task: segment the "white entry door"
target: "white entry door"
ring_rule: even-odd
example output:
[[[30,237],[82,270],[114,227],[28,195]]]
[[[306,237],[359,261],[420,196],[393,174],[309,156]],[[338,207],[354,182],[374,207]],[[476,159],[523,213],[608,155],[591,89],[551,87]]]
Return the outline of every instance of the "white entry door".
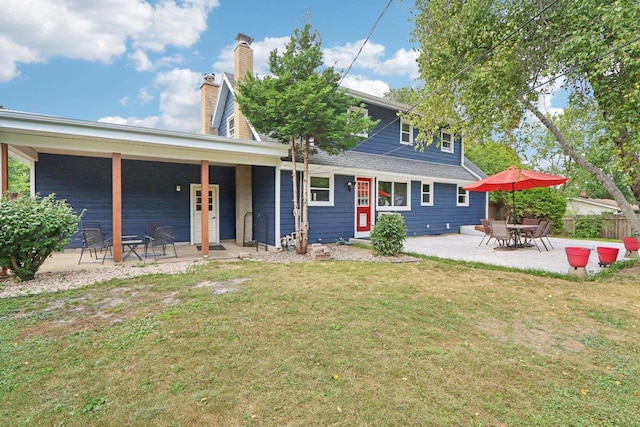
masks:
[[[191,184],[191,205],[192,243],[197,244],[202,243],[202,224],[201,219],[203,203],[207,203],[207,200],[202,197],[201,185]],[[218,185],[209,185],[208,206],[209,228],[209,243],[219,243],[218,217],[219,213],[218,204]]]

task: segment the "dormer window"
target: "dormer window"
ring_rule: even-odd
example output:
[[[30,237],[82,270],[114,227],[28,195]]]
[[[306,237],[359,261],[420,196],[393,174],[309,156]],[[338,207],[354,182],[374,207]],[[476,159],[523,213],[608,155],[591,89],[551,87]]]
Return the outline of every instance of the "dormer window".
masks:
[[[234,117],[232,114],[227,120],[227,134],[226,136],[230,138],[233,138],[235,134]]]
[[[401,118],[400,125],[400,143],[406,145],[413,145],[413,126],[407,121]]]
[[[449,153],[453,153],[454,151],[454,138],[452,133],[444,131],[441,131],[440,138],[440,147],[441,151]]]

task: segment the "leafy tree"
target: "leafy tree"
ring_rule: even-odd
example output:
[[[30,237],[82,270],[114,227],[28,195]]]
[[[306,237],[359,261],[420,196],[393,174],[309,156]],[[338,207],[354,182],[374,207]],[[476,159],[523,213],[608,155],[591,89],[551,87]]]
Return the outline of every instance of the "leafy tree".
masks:
[[[52,194],[44,198],[20,197],[14,200],[5,197],[0,199],[0,266],[10,269],[20,280],[25,281],[33,279],[37,271],[45,260],[55,251],[61,250],[76,230],[79,219],[65,201],[54,199],[56,195]]]
[[[444,125],[450,126],[454,132],[463,132],[470,140],[483,141],[498,137],[512,142],[518,136],[518,126],[532,117],[540,121],[551,133],[566,154],[597,179],[616,201],[630,224],[634,234],[640,234],[640,221],[612,178],[591,162],[560,129],[552,118],[536,106],[542,95],[548,95],[552,89],[547,83],[553,78],[564,76],[564,85],[572,99],[579,103],[593,100],[603,121],[607,138],[615,148],[611,154],[617,164],[630,178],[630,186],[636,199],[640,198],[640,136],[638,132],[640,101],[640,46],[637,31],[640,13],[637,0],[588,0],[570,2],[551,0],[416,0],[414,38],[422,47],[418,61],[421,77],[426,84],[414,97],[418,107],[409,118],[422,133],[418,140],[428,141],[427,134],[433,134]]]
[[[29,167],[23,163],[9,156],[8,162],[9,176],[9,193],[17,193],[23,195],[29,195],[30,191],[29,181],[30,183],[30,176]]]
[[[269,59],[270,75],[260,78],[248,74],[239,78],[237,101],[246,117],[259,132],[267,134],[283,143],[289,144],[293,166],[292,174],[296,241],[296,253],[306,254],[308,243],[308,200],[309,188],[308,165],[310,155],[317,149],[333,154],[352,148],[361,138],[356,136],[373,128],[376,124],[355,109],[358,101],[337,87],[341,76],[331,67],[321,68],[323,64],[320,36],[307,22],[302,30],[296,28],[281,55],[276,49],[271,52]],[[303,159],[302,187],[298,193],[297,156]]]
[[[551,114],[550,117],[568,140],[572,141],[574,148],[584,155],[587,160],[599,168],[611,178],[629,202],[635,203],[634,197],[629,187],[630,177],[618,166],[616,157],[611,155],[615,148],[612,140],[608,136],[605,129],[605,124],[593,100],[589,100],[581,105],[571,101],[561,114]],[[570,178],[563,192],[568,196],[579,196],[584,189],[590,197],[599,198],[610,198],[609,194],[599,182],[562,150],[553,136],[544,128],[538,124],[532,123],[529,130],[523,133],[522,143],[527,149],[529,163],[550,173],[561,174]]]

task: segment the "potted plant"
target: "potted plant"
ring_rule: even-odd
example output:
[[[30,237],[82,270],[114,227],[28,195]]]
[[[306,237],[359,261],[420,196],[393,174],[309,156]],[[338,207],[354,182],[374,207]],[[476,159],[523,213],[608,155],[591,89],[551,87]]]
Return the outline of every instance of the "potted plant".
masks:
[[[633,236],[631,237],[623,237],[623,242],[626,249],[625,258],[632,258],[630,257],[637,258],[638,256],[638,251],[640,248],[640,243],[637,237]]]

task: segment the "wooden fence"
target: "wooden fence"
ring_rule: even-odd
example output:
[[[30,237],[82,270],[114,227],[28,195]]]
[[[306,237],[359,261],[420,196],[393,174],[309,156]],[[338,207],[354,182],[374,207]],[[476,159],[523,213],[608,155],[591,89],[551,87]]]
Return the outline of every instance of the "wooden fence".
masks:
[[[623,215],[606,215],[603,220],[603,226],[598,237],[610,239],[621,239],[624,237],[630,236],[631,230],[627,220]],[[575,220],[583,216],[578,216],[563,219],[565,231],[568,235],[575,231]]]

